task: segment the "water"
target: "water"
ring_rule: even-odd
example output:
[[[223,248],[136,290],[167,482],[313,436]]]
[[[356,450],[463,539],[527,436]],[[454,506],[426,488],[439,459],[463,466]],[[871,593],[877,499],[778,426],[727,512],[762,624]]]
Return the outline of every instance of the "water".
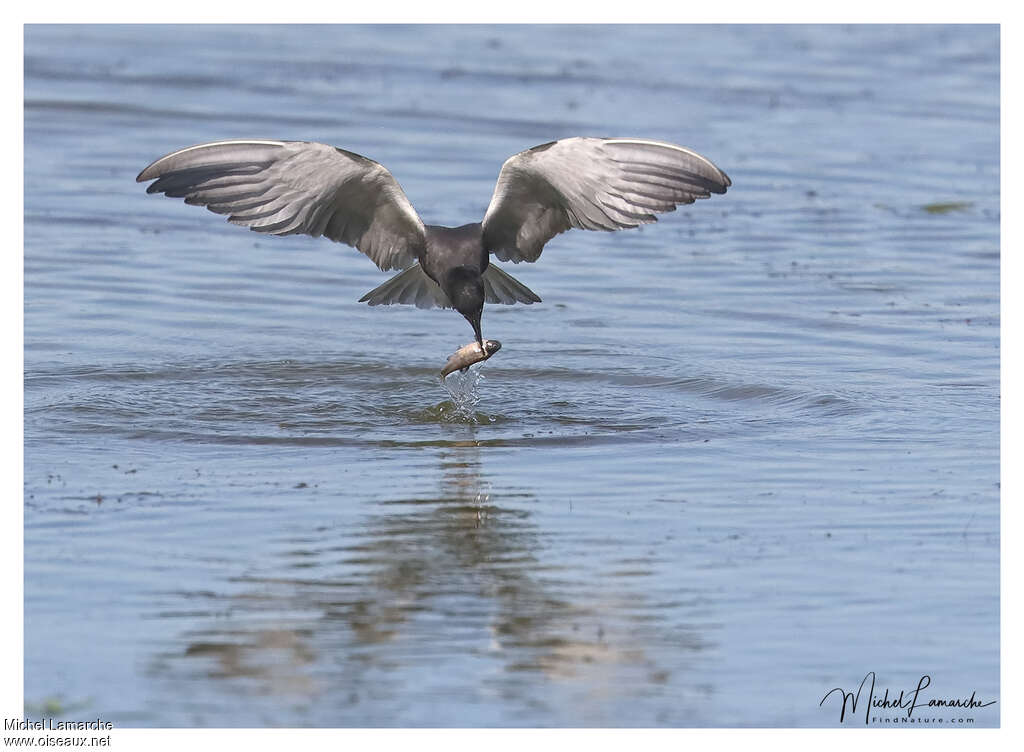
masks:
[[[999,697],[999,39],[997,27],[295,27],[27,26],[25,39],[25,694],[28,712],[107,719],[126,726],[630,726],[838,726],[839,705],[821,698],[835,686],[853,691],[869,671],[895,692],[932,677],[931,697]],[[241,137],[319,140],[371,156],[390,168],[426,222],[454,225],[480,220],[504,158],[531,145],[578,134],[659,137],[700,150],[731,175],[733,189],[633,232],[562,234],[536,263],[512,269],[545,303],[484,309],[483,333],[505,345],[458,394],[479,399],[462,414],[436,377],[449,353],[472,338],[468,324],[450,311],[366,307],[354,301],[385,278],[358,252],[320,239],[256,236],[182,202],[147,195],[133,177],[155,157],[194,142]],[[998,726],[999,703],[969,712],[914,713]]]
[[[458,370],[447,376],[443,381],[443,385],[449,396],[450,402],[439,406],[442,410],[441,414],[447,421],[474,424],[481,422],[481,416],[485,421],[489,421],[489,416],[478,414],[475,408],[479,403],[482,396],[480,386],[485,378],[481,370],[482,366],[476,365],[464,370]]]

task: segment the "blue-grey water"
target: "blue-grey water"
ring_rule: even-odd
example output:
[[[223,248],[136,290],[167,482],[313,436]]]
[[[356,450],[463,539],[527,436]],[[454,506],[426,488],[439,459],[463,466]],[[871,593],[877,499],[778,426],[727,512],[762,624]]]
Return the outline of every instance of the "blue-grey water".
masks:
[[[852,690],[875,671],[878,697],[932,682],[919,699],[971,697],[996,704],[965,710],[916,707],[909,718],[940,725],[999,725],[999,31],[997,27],[396,26],[27,26],[25,32],[25,711],[143,726],[838,726],[841,704],[830,688]],[[481,219],[503,160],[526,147],[570,135],[636,136],[676,141],[705,154],[733,178],[731,190],[626,233],[569,232],[550,242],[539,262],[509,269],[544,299],[542,305],[486,308],[482,332],[505,346],[481,367],[474,421],[458,419],[436,376],[449,353],[472,338],[468,324],[452,311],[368,307],[355,301],[386,278],[360,253],[324,239],[255,235],[199,208],[145,193],[134,176],[159,155],[196,142],[251,137],[324,141],[374,158],[391,169],[426,223],[456,225]],[[906,708],[869,713],[872,718],[907,718]],[[866,700],[845,724],[864,726]]]

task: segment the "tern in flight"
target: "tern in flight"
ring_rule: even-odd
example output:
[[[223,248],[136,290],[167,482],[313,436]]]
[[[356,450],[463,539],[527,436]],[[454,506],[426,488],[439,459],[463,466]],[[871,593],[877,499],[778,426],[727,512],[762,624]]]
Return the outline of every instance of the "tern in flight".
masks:
[[[643,139],[572,137],[535,146],[505,160],[483,220],[453,228],[424,224],[393,175],[379,163],[349,151],[315,142],[264,140],[229,140],[187,147],[156,160],[137,176],[138,183],[154,180],[146,192],[161,193],[227,216],[230,222],[275,235],[305,234],[344,243],[366,254],[382,271],[403,270],[361,298],[371,306],[396,303],[453,308],[467,319],[482,350],[481,317],[484,303],[540,303],[537,295],[490,260],[536,262],[548,240],[572,228],[614,231],[657,221],[655,214],[672,211],[679,205],[726,192],[732,181],[705,156],[671,143]]]

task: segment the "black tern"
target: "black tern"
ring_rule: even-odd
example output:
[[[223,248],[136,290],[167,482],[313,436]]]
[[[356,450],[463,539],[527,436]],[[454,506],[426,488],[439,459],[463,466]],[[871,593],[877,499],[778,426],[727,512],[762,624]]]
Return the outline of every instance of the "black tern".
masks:
[[[146,192],[164,194],[227,216],[229,222],[274,235],[305,234],[348,244],[368,256],[382,271],[403,270],[359,300],[372,306],[397,303],[454,308],[469,321],[482,352],[481,316],[484,303],[540,303],[538,295],[489,260],[536,262],[548,240],[572,228],[614,231],[657,221],[655,215],[715,194],[723,194],[732,183],[727,175],[701,154],[674,144],[644,139],[573,137],[538,145],[505,160],[483,221],[452,228],[424,224],[394,177],[382,164],[352,152],[315,142],[264,140],[235,140],[206,143],[181,149],[156,160],[137,176],[138,183],[154,180]]]

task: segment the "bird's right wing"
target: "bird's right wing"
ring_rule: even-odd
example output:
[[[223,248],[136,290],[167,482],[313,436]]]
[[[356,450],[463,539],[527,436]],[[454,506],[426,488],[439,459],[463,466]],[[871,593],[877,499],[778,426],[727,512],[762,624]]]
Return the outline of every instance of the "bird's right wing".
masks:
[[[676,206],[725,192],[731,184],[728,176],[707,159],[693,151],[671,143],[629,138],[587,138],[575,137],[540,145],[510,157],[504,164],[483,221],[484,246],[500,260],[517,262],[538,260],[546,241],[571,228],[612,231],[656,221],[655,214],[674,210]]]
[[[283,235],[301,233],[345,243],[363,252],[382,270],[408,268],[426,244],[425,227],[395,178],[381,164],[359,155],[319,143],[289,141],[247,140],[214,142],[188,147],[158,159],[137,176],[138,183],[156,179],[146,191],[184,199],[187,204],[201,205],[255,231]]]

